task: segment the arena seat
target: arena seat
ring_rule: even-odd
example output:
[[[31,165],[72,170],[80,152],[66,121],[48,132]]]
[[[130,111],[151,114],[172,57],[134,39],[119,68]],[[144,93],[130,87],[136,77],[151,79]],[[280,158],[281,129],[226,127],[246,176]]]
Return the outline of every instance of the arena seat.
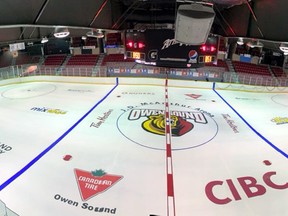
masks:
[[[43,65],[46,66],[59,66],[63,63],[66,58],[66,55],[50,55],[46,57],[44,62]]]
[[[217,62],[217,64],[210,63],[206,63],[205,66],[216,67],[220,67],[225,69],[225,71],[229,71],[227,63],[225,61],[218,59]]]
[[[70,57],[66,64],[66,66],[81,66],[79,65],[88,66],[95,66],[97,62],[99,55],[93,54],[84,54],[80,55],[75,55]]]
[[[105,56],[101,64],[103,66],[111,66],[118,67],[116,66],[127,67],[133,67],[135,64],[135,60],[133,59],[124,59],[124,54],[110,54]]]
[[[3,55],[1,56],[0,57],[0,68],[2,67],[6,67],[11,66],[12,62],[12,56],[10,55]]]
[[[232,61],[233,67],[234,65],[235,72],[242,73],[254,74],[264,76],[271,76],[271,74],[267,65],[258,65],[244,62],[236,61]]]
[[[286,76],[286,74],[283,70],[283,68],[274,66],[272,66],[270,67],[272,71],[276,78],[277,77],[281,77]]]
[[[40,59],[40,56],[31,56],[27,54],[19,54],[15,61],[15,65],[19,65],[32,64],[38,64]]]

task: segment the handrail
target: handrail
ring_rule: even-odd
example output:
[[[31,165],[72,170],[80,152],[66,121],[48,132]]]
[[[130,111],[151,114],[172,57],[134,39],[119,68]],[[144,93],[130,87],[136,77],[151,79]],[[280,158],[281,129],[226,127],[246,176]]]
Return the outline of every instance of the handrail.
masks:
[[[62,76],[72,76],[95,77],[120,76],[161,77],[160,74],[168,74],[172,78],[187,80],[197,80],[230,83],[234,83],[259,86],[282,87],[288,87],[288,77],[282,77],[262,76],[254,74],[240,73],[224,72],[220,70],[216,72],[213,68],[210,72],[208,67],[196,69],[194,68],[186,69],[188,68],[169,68],[141,66],[139,67],[133,68],[114,66],[75,66],[71,67],[59,66],[38,66],[31,64],[28,65],[12,66],[4,68],[0,68],[0,80],[20,77],[25,76],[45,75]]]

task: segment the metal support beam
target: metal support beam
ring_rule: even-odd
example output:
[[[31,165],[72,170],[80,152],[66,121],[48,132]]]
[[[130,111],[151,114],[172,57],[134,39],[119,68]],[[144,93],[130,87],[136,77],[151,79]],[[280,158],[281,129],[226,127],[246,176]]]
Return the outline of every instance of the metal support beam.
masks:
[[[89,26],[90,28],[95,21],[99,15],[103,10],[108,1],[109,0],[104,0],[104,1],[96,13],[92,21],[90,22]]]
[[[259,23],[258,25],[258,20],[255,13],[254,12],[248,0],[246,0],[246,4],[248,7],[250,11],[250,13],[251,13],[256,24],[258,30],[261,36],[264,38],[264,35],[260,28]],[[251,24],[250,25],[251,27]]]
[[[137,4],[141,1],[140,0],[136,0],[133,2],[134,3],[130,5],[118,19],[112,26],[112,29],[118,29],[116,28],[120,25],[117,25],[121,22],[122,23],[124,23],[120,21],[124,18],[125,21],[125,15],[127,15],[130,9],[131,9]],[[134,13],[135,8],[133,11]]]

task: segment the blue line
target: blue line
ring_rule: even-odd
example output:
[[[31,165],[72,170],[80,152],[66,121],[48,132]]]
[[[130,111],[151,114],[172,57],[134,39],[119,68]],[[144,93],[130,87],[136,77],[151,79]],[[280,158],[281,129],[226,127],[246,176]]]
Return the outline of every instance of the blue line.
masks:
[[[11,177],[3,183],[0,187],[0,191],[1,191],[12,182],[26,171],[40,159],[54,147],[65,137],[86,117],[101,103],[111,94],[118,85],[119,84],[118,79],[118,77],[116,77],[116,83],[114,87],[99,101],[84,115],[72,126],[65,132],[55,141],[37,156],[21,169]]]
[[[267,139],[255,129],[236,111],[220,94],[215,90],[215,81],[212,88],[215,93],[232,109],[246,124],[249,128],[253,131],[262,139],[273,148],[285,157],[288,158],[288,157],[287,153],[286,153],[280,149],[275,145]]]

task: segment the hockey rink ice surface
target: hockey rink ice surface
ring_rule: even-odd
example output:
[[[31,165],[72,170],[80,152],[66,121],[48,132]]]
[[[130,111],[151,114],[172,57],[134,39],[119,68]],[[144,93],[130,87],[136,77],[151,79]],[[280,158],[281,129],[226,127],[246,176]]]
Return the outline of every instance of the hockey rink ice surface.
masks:
[[[109,78],[109,83],[72,83],[43,81],[26,82],[2,85],[0,91],[0,216],[106,216],[110,215],[125,216],[280,216],[288,215],[288,94],[281,91],[273,91],[266,93],[218,88],[218,83],[186,81],[140,78]]]

